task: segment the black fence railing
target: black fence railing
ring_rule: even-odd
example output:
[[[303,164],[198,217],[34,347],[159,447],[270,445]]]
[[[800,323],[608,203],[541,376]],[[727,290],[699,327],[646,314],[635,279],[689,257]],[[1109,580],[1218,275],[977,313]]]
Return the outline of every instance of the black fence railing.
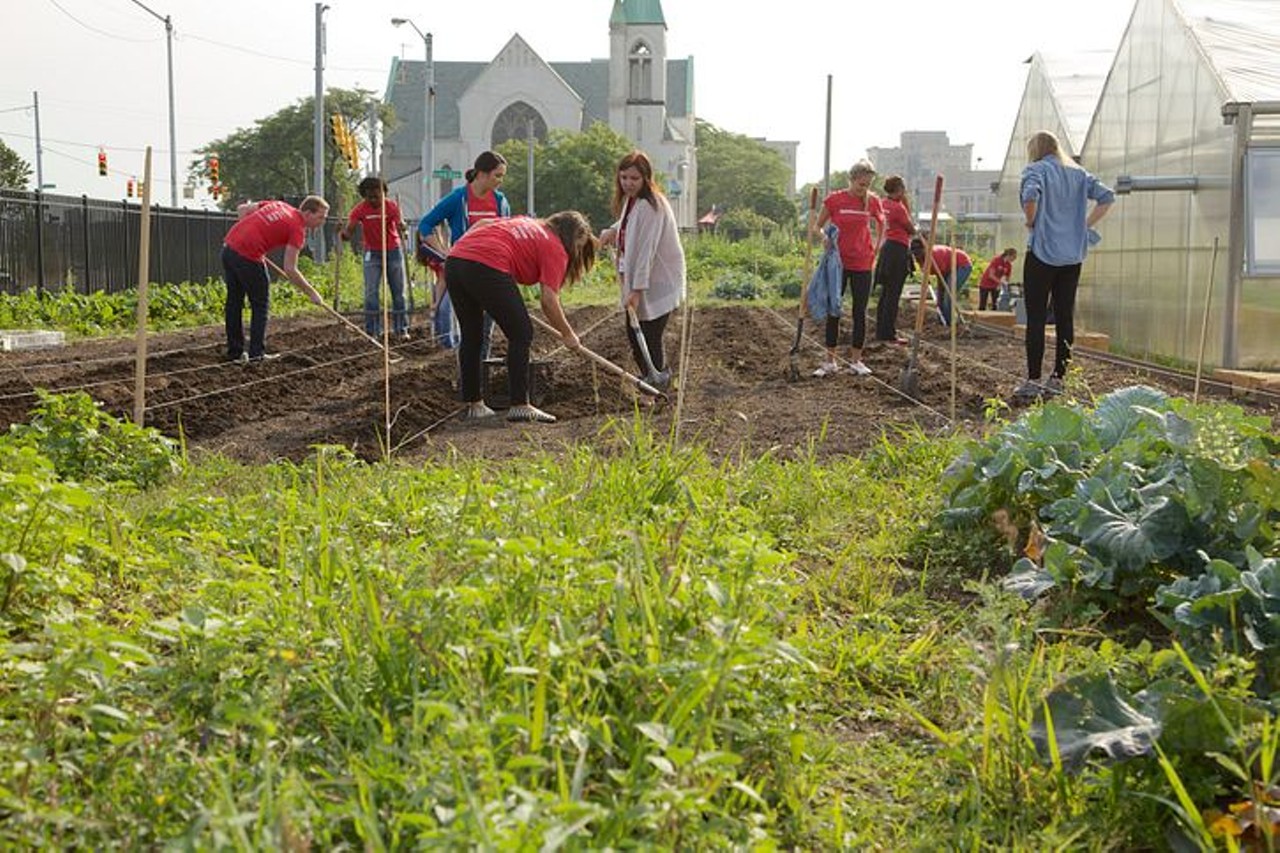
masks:
[[[0,293],[15,294],[34,289],[38,291],[115,292],[137,285],[141,214],[140,205],[123,202],[0,189]],[[188,209],[174,210],[155,205],[151,206],[149,279],[158,283],[202,282],[221,275],[220,253],[223,238],[237,218],[234,213]],[[326,226],[326,245],[331,245],[338,222],[332,218]]]

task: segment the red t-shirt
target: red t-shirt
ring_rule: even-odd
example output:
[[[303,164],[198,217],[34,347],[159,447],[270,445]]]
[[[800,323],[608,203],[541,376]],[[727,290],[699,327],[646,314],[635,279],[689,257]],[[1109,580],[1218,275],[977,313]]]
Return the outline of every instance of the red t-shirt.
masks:
[[[380,226],[382,217],[381,204],[372,204],[364,199],[351,210],[348,221],[350,226],[361,225],[363,243],[366,250],[381,251],[385,248],[398,249],[401,244],[400,235],[401,211],[394,201],[385,199],[385,243],[383,230]]]
[[[246,259],[260,263],[267,253],[284,246],[301,249],[305,240],[305,226],[301,212],[285,202],[274,200],[260,203],[257,209],[235,223],[226,235],[224,244]]]
[[[882,229],[884,220],[879,197],[869,192],[865,201],[847,190],[840,190],[829,195],[823,202],[831,221],[838,229],[838,246],[843,268],[847,271],[864,272],[872,270],[875,248],[869,225],[873,218]]]
[[[563,284],[568,264],[568,255],[559,238],[537,219],[523,217],[499,218],[484,226],[468,230],[451,249],[450,257],[476,261],[510,275],[518,284],[531,285],[540,283],[554,291],[559,291]]]
[[[1001,280],[1007,278],[1012,272],[1012,262],[1002,255],[993,259],[984,272],[979,284],[981,290],[998,290]]]
[[[884,212],[886,227],[885,240],[891,240],[904,246],[909,246],[911,234],[912,222],[910,213],[904,203],[899,200],[887,198],[881,200],[881,206]]]
[[[466,200],[467,204],[467,227],[468,231],[480,221],[499,217],[495,194],[491,192],[482,197],[476,196],[468,185]]]
[[[951,272],[951,259],[952,251],[951,247],[944,245],[937,245],[932,248],[933,263],[943,276],[949,276]],[[955,252],[959,267],[972,267],[971,258],[962,250],[957,249]]]

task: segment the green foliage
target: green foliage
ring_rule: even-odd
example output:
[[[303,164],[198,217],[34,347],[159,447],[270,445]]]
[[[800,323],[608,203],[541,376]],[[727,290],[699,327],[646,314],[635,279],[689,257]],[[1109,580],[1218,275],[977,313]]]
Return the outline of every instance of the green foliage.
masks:
[[[27,290],[15,295],[0,294],[0,327],[54,329],[75,336],[92,336],[131,333],[136,329],[137,290],[131,288],[111,293],[101,291],[85,294],[66,289],[56,293]],[[202,283],[152,284],[148,290],[148,328],[154,332],[222,322],[227,289],[221,280],[211,279]],[[271,316],[285,316],[312,309],[311,303],[288,283],[274,286],[271,292]],[[307,257],[299,258],[299,268],[325,293],[330,292],[331,269],[319,269]],[[356,275],[352,261],[347,261],[342,281],[351,281]],[[353,305],[358,291],[350,286],[346,304]]]
[[[704,211],[716,205],[726,210],[745,209],[788,229],[796,224],[797,208],[792,196],[791,173],[780,154],[764,145],[743,135],[722,130],[707,122],[698,119],[696,127],[698,150],[698,204]]]
[[[768,236],[758,234],[741,241],[731,241],[721,236],[703,234],[685,241],[687,274],[690,281],[714,284],[727,276],[739,277],[748,276],[774,286],[799,282],[802,276],[803,262],[800,243],[789,233],[776,232]]]
[[[756,300],[764,294],[764,283],[760,276],[748,272],[738,271],[728,271],[717,279],[710,294],[716,298],[737,301]]]
[[[767,235],[773,232],[777,226],[774,221],[749,208],[738,207],[729,209],[723,216],[717,225],[717,233],[722,235],[731,241],[739,241],[753,235]]]
[[[79,482],[90,481],[130,483],[142,489],[154,485],[177,470],[178,464],[175,442],[155,430],[117,419],[106,413],[86,393],[55,394],[37,388],[37,402],[27,423],[13,424],[3,442],[34,449],[50,460],[59,476]]]
[[[92,504],[91,496],[78,485],[62,481],[51,462],[30,445],[0,437],[0,537],[0,638],[19,642],[41,626],[60,603],[75,596],[90,584],[76,552],[87,536],[83,516]]]
[[[583,213],[597,231],[613,222],[611,207],[617,163],[635,146],[603,122],[596,122],[581,134],[553,128],[545,140],[536,142],[534,149],[535,187],[535,207],[539,216],[573,208]],[[527,142],[513,139],[499,145],[497,149],[509,162],[503,189],[515,213],[527,213]],[[664,178],[655,175],[661,185]],[[654,163],[656,171],[662,165]]]
[[[26,190],[32,175],[32,167],[24,160],[9,146],[0,139],[0,188],[20,190]]]
[[[1280,515],[1280,475],[1275,458],[1277,443],[1267,419],[1246,417],[1237,406],[1195,406],[1148,388],[1133,387],[1106,396],[1091,412],[1073,404],[1053,403],[1035,409],[964,454],[949,470],[945,481],[948,505],[942,517],[954,526],[980,523],[1002,509],[1023,532],[1035,521],[1046,537],[1042,566],[1024,557],[1009,582],[1034,595],[1056,586],[1113,610],[1141,612],[1154,602],[1189,643],[1203,650],[1213,643],[1213,627],[1243,632],[1240,647],[1275,656],[1280,633],[1270,627],[1272,609],[1264,603],[1274,569],[1262,556],[1276,546],[1274,526]],[[1253,618],[1239,622],[1242,606]]]
[[[207,186],[207,157],[215,152],[220,158],[220,178],[226,192],[218,202],[223,209],[232,210],[240,200],[291,196],[302,197],[310,191],[314,167],[314,97],[307,97],[255,122],[254,127],[241,129],[196,149],[197,157],[188,164],[188,180],[200,186]],[[394,126],[395,118],[393,109],[370,90],[330,88],[325,93],[326,118],[334,114],[344,115],[363,150],[368,133],[363,130],[371,108],[378,111],[379,121],[386,127]],[[362,176],[351,171],[334,143],[326,125],[326,198],[335,212],[343,212],[356,197],[355,187]]]

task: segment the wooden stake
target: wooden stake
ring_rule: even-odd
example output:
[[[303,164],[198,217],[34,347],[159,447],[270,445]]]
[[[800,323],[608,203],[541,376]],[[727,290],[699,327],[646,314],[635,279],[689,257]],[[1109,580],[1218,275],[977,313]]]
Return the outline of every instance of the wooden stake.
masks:
[[[145,413],[145,391],[147,348],[146,330],[148,311],[149,250],[150,240],[150,204],[152,177],[151,163],[152,149],[148,145],[145,151],[143,178],[140,195],[141,200],[138,278],[137,290],[138,298],[136,313],[134,415],[134,421],[139,426],[143,425]]]
[[[1193,396],[1193,404],[1197,404],[1199,395],[1204,357],[1209,315],[1219,246],[1219,238],[1215,236],[1213,243],[1211,266],[1208,286],[1206,290],[1205,303],[1200,337]]]

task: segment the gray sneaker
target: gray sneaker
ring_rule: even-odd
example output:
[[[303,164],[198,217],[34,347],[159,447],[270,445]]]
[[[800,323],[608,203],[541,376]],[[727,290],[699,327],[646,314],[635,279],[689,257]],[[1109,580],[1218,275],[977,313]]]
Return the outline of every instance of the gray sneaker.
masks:
[[[1022,400],[1037,400],[1046,395],[1046,389],[1040,380],[1036,380],[1028,378],[1023,380],[1014,390],[1013,395],[1016,398]]]
[[[1060,396],[1064,391],[1064,385],[1061,377],[1052,376],[1043,382],[1044,389],[1047,395],[1052,396]]]

